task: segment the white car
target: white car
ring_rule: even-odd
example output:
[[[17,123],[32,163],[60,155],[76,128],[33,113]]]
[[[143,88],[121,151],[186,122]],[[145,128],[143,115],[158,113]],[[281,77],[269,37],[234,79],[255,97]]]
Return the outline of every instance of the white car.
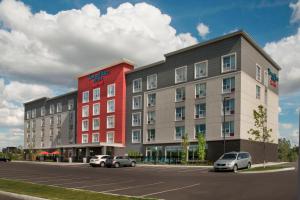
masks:
[[[105,167],[107,158],[110,156],[108,155],[97,155],[93,156],[90,160],[90,163],[89,161],[90,166],[94,167],[98,166],[103,167]]]

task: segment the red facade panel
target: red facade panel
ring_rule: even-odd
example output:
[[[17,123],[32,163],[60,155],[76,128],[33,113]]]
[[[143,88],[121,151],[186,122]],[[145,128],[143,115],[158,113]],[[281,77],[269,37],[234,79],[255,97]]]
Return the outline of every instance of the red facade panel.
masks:
[[[78,85],[77,114],[77,143],[82,145],[82,134],[88,134],[88,143],[92,143],[92,133],[99,133],[99,140],[102,144],[107,141],[107,132],[114,131],[114,143],[122,144],[125,145],[125,133],[126,91],[126,86],[125,73],[133,69],[133,66],[125,62],[123,62],[116,65],[82,76],[78,78]],[[116,100],[115,101],[115,111],[111,113],[107,113],[107,101],[112,99]],[[114,115],[115,119],[115,126],[111,129],[107,129],[107,116],[112,116],[110,115]],[[100,118],[100,128],[97,132],[92,130],[92,124],[93,118]],[[109,84],[115,84],[115,96],[111,97],[107,97],[107,89]],[[100,88],[100,100],[93,101],[93,89]],[[100,104],[100,114],[96,116],[93,116],[93,104],[98,103]],[[82,108],[87,105],[89,106],[89,113],[88,117],[82,117]],[[89,91],[89,101],[84,104],[82,100],[84,91]],[[82,131],[82,120],[86,119],[88,120],[88,131]]]

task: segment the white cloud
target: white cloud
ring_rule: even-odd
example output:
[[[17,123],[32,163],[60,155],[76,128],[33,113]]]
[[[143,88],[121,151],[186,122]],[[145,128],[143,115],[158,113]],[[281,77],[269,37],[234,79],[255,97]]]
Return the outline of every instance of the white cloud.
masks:
[[[4,132],[0,132],[0,148],[2,148],[10,146],[17,146],[22,145],[23,147],[23,140],[24,136],[23,135],[20,131],[24,132],[21,129],[16,132],[16,129],[8,129],[8,130]]]
[[[124,57],[134,61],[138,65],[142,65],[163,59],[163,54],[197,43],[197,40],[189,33],[176,33],[176,30],[170,25],[171,21],[171,17],[163,13],[157,8],[146,3],[138,3],[134,5],[125,2],[116,8],[108,8],[106,14],[101,14],[100,10],[92,4],[87,4],[80,9],[76,9],[61,11],[55,14],[50,14],[44,11],[33,13],[28,6],[19,1],[11,0],[3,0],[0,4],[0,20],[7,29],[0,29],[0,71],[3,70],[7,78],[14,79],[55,84],[66,84],[70,86],[74,84],[75,80],[75,75],[84,71],[91,67],[97,66],[114,62]]]
[[[281,123],[280,126],[285,129],[292,129],[293,128],[293,124],[289,123]]]
[[[280,72],[280,91],[282,94],[291,93],[299,91],[300,79],[300,28],[298,28],[297,34],[282,38],[278,41],[271,42],[266,44],[264,48],[269,55],[283,68]]]
[[[24,113],[23,107],[23,103],[32,99],[38,98],[46,96],[48,97],[53,95],[52,90],[44,86],[33,84],[27,84],[13,81],[5,85],[4,79],[0,79],[0,127],[9,127],[22,126]]]
[[[197,26],[197,30],[199,35],[203,38],[205,38],[207,34],[211,33],[210,32],[209,27],[203,23],[199,23]]]
[[[290,7],[293,11],[291,19],[291,22],[294,23],[300,21],[300,0],[297,1],[299,2],[294,3],[290,3],[289,7],[290,5]]]

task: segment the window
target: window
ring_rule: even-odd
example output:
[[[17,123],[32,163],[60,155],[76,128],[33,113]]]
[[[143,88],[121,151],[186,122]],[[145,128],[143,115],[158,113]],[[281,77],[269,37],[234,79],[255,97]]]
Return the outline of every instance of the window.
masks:
[[[206,83],[198,83],[200,84],[196,84],[195,87],[195,96],[196,98],[205,97],[206,95]]]
[[[185,99],[185,88],[183,87],[181,88],[176,88],[176,94],[175,101],[177,102],[186,100]]]
[[[200,78],[208,76],[207,75],[207,70],[208,62],[206,61],[202,61],[204,62],[195,63],[194,68],[194,78],[196,79]]]
[[[157,88],[157,74],[154,74],[147,76],[147,90],[153,89]]]
[[[175,69],[175,83],[177,83],[186,82],[187,80],[187,66],[183,66],[185,67],[180,67]]]
[[[260,99],[261,95],[261,90],[260,86],[256,85],[256,99]]]
[[[45,116],[45,106],[44,106],[42,107],[41,108],[41,116]]]
[[[108,132],[107,135],[107,143],[112,144],[114,143],[114,132]]]
[[[176,110],[176,116],[175,120],[178,121],[184,120],[185,118],[185,107],[177,107]]]
[[[156,102],[156,93],[151,93],[153,94],[148,94],[148,98],[147,99],[148,103],[148,107],[155,106]]]
[[[44,127],[45,125],[45,119],[43,119],[45,118],[41,119],[41,127]],[[28,125],[28,124],[27,123],[27,125]],[[28,127],[27,126],[27,128],[28,128]]]
[[[29,129],[30,127],[30,122],[28,120],[26,123],[26,128]]]
[[[61,115],[59,115],[61,114],[57,115],[57,125],[61,125]]]
[[[56,109],[57,113],[59,112],[62,112],[62,103],[57,103],[57,111]]]
[[[50,114],[54,114],[54,111],[55,107],[52,103],[50,106],[49,112]]]
[[[54,118],[52,117],[50,117],[49,121],[50,119],[50,125],[53,125],[54,123]]]
[[[155,122],[155,111],[148,111],[147,116],[148,125],[149,124],[154,124]]]
[[[138,96],[133,96],[132,105],[132,109],[134,110],[138,109],[142,109],[142,96],[140,95]]]
[[[93,130],[99,130],[100,126],[100,119],[98,118],[93,118],[93,125],[92,123],[93,127]]]
[[[198,136],[198,134],[204,134],[205,136],[206,130],[206,125],[204,124],[199,124],[195,125],[195,140]]]
[[[100,113],[100,104],[98,103],[94,104],[93,105],[93,113],[94,117],[95,115],[99,115]]]
[[[69,112],[71,110],[73,110],[74,106],[74,101],[75,100],[71,99],[69,100],[68,101],[68,108]]]
[[[155,141],[155,129],[148,129],[147,140],[148,142]]]
[[[89,106],[87,105],[85,106],[83,106],[82,109],[82,117],[88,117],[89,115]]]
[[[92,142],[95,143],[99,142],[99,133],[93,133],[92,136]]]
[[[235,102],[234,99],[228,99],[224,101],[225,111],[225,115],[235,114],[234,113]],[[222,113],[224,112],[223,110]]]
[[[180,127],[175,127],[175,140],[181,140],[185,133],[184,134],[185,130],[185,127],[183,126],[178,126]]]
[[[107,128],[109,129],[110,128],[114,128],[115,126],[115,120],[114,116],[107,116]]]
[[[110,113],[115,112],[115,100],[113,99],[109,100],[107,102],[107,113]]]
[[[107,86],[107,97],[111,97],[115,96],[115,84],[111,84]]]
[[[89,91],[84,91],[82,94],[82,103],[86,103],[89,102]]]
[[[202,118],[206,116],[206,104],[204,103],[199,103],[201,104],[196,104],[195,107],[195,116],[196,120],[198,118]]]
[[[35,118],[36,116],[36,109],[33,109],[32,112],[32,116],[30,117]]]
[[[82,134],[82,143],[88,143],[88,134]]]
[[[231,78],[227,78],[223,79],[223,93],[229,93],[235,91],[235,78],[233,77]]]
[[[132,130],[132,143],[140,143],[141,141],[141,130],[139,129],[134,129],[136,130]]]
[[[258,65],[256,65],[256,80],[260,82],[261,80],[261,67]]]
[[[236,70],[236,53],[232,53],[234,54],[230,54],[228,55],[222,56],[222,73]]]
[[[133,93],[140,92],[142,91],[142,78],[137,79],[133,80]]]
[[[88,131],[88,120],[86,119],[87,120],[82,120],[82,131]]]
[[[26,114],[26,119],[30,119],[30,111],[27,111]]]
[[[221,123],[223,124],[222,129],[222,137],[224,132],[225,132],[225,137],[232,136],[234,136],[234,121],[230,121]]]
[[[93,101],[100,100],[100,88],[96,88],[94,89],[93,90]]]
[[[141,113],[139,112],[137,113],[132,113],[132,126],[140,126],[141,124]]]

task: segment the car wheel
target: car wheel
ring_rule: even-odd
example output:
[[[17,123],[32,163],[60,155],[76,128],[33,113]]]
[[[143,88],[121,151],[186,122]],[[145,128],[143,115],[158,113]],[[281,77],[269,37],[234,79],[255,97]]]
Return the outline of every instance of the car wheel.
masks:
[[[131,167],[135,167],[136,165],[136,163],[135,162],[131,162]]]
[[[236,165],[234,165],[233,170],[234,173],[235,171],[235,174],[238,170],[238,166]]]
[[[100,165],[100,167],[105,167],[105,163],[103,162],[101,162]]]
[[[247,169],[250,169],[251,167],[251,163],[249,162],[247,166]]]
[[[120,166],[120,164],[119,163],[115,163],[114,166],[115,168],[119,168]]]

